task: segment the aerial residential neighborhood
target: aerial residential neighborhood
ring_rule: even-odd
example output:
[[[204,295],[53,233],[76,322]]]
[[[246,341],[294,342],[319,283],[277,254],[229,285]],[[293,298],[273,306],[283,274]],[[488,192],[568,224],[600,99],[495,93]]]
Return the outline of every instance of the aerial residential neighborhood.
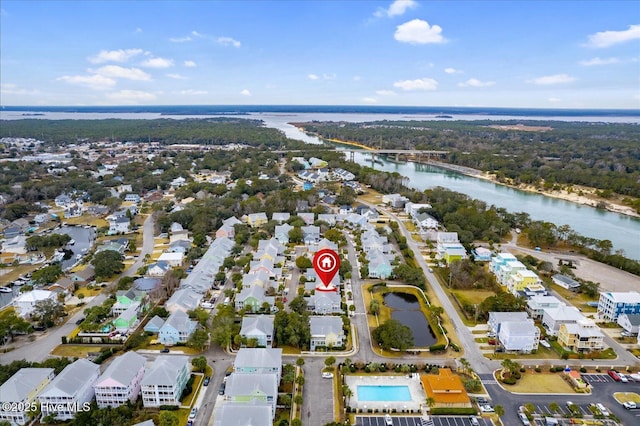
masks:
[[[18,333],[5,335],[3,360],[17,360],[21,353],[35,365],[17,369],[2,385],[2,399],[25,409],[14,412],[3,411],[0,418],[12,424],[80,419],[98,409],[136,406],[131,422],[162,424],[170,417],[186,424],[237,425],[323,424],[332,421],[358,423],[389,419],[420,424],[442,421],[494,424],[514,413],[533,422],[544,418],[524,400],[513,409],[496,395],[525,380],[556,380],[570,392],[597,392],[599,385],[584,377],[611,378],[607,371],[616,370],[616,377],[639,381],[637,363],[628,357],[638,351],[640,295],[633,291],[600,291],[585,300],[582,283],[571,270],[535,260],[536,250],[508,244],[464,246],[459,232],[445,230],[429,202],[414,203],[400,194],[382,194],[355,181],[355,174],[313,158],[278,159],[281,170],[295,164],[305,170],[289,176],[294,193],[302,196],[287,209],[257,202],[267,208],[220,216],[206,234],[194,227],[190,210],[209,199],[198,182],[215,185],[220,195],[250,187],[247,180],[232,181],[230,173],[200,169],[167,178],[167,189],[134,193],[134,184],[121,179],[112,191],[119,201],[114,207],[96,208],[87,192],[60,193],[49,205],[39,204],[49,220],[6,223],[3,253],[13,253],[17,270],[25,270],[5,287],[17,291],[2,315],[13,314],[39,335],[31,340]],[[325,284],[312,266],[315,254],[328,248],[341,258],[340,271]],[[35,367],[49,356],[73,354],[55,375],[53,368]],[[569,413],[597,419],[604,416],[585,403]],[[28,354],[29,346],[46,341],[46,352]],[[110,143],[109,151],[126,153],[132,146]],[[380,385],[387,393],[406,388],[403,394],[367,394]],[[484,284],[466,287],[470,270]],[[153,165],[153,176],[164,176],[168,166]],[[78,147],[89,157],[100,156],[89,147]],[[60,245],[54,250],[43,247],[46,238]],[[253,197],[241,192],[240,207]],[[55,401],[71,402],[67,407],[53,406]],[[117,175],[120,166],[101,172]],[[126,154],[129,162],[136,163],[136,154]],[[17,241],[30,249],[14,250]],[[316,393],[329,394],[318,404]],[[267,174],[255,182],[274,180]],[[138,145],[135,151],[157,149]],[[30,407],[43,406],[36,415]],[[504,238],[518,238],[513,231]]]

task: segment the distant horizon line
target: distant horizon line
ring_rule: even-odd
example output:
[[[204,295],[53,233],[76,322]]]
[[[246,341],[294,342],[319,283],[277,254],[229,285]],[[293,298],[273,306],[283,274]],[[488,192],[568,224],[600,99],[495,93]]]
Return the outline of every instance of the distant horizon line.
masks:
[[[169,113],[169,111],[160,111],[167,109],[198,109],[197,113],[203,115],[207,114],[212,115],[224,113],[258,113],[271,112],[306,113],[310,112],[321,113],[358,113],[362,112],[371,113],[433,113],[437,114],[456,113],[469,113],[478,114],[516,112],[560,113],[564,115],[592,113],[621,114],[636,116],[640,116],[640,108],[544,107],[443,106],[380,105],[306,104],[159,104],[157,105],[36,105],[0,105],[0,111],[29,112],[83,112],[109,111],[160,112]],[[188,113],[196,115],[196,111],[173,111],[182,114]],[[215,111],[203,112],[201,109],[211,109]]]

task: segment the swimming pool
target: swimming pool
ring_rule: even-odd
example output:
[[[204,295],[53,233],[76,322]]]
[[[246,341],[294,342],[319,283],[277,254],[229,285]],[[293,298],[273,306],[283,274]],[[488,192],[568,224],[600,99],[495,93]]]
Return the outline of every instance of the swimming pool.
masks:
[[[377,386],[367,385],[357,385],[357,399],[360,401],[412,401],[411,394],[408,386],[395,386],[381,385]]]

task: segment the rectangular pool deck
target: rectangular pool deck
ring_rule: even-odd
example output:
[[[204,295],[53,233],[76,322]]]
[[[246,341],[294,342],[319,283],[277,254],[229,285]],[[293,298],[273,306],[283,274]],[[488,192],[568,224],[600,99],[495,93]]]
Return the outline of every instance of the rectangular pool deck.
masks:
[[[347,375],[344,380],[351,390],[352,394],[348,404],[351,408],[362,410],[365,414],[369,409],[381,412],[385,410],[389,411],[395,409],[398,413],[411,411],[416,412],[421,412],[425,405],[426,396],[421,384],[418,373],[410,376],[406,375],[372,376],[353,376]],[[388,391],[375,392],[374,388],[384,387],[389,386]],[[358,392],[358,386],[372,387],[363,389],[364,392]],[[389,400],[383,400],[385,394],[389,396]],[[368,400],[360,400],[359,395],[366,399]],[[407,396],[406,388],[409,391]],[[376,401],[372,399],[382,399]]]

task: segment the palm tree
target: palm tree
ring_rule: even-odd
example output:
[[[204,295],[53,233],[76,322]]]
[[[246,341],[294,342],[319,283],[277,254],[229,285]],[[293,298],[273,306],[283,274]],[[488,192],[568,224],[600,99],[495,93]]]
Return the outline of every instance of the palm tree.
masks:
[[[556,413],[560,411],[560,408],[558,404],[559,403],[553,402],[549,404],[549,410],[552,412]]]
[[[426,404],[429,409],[429,410],[435,406],[436,404],[435,398],[431,397],[427,397],[425,401]]]
[[[342,388],[342,392],[344,397],[345,397],[346,403],[348,406],[350,399],[350,397],[353,396],[353,392],[352,391],[348,385],[343,385]]]
[[[470,362],[464,358],[460,358],[459,361],[460,364],[463,368],[463,373],[465,373],[466,374],[470,367]]]

